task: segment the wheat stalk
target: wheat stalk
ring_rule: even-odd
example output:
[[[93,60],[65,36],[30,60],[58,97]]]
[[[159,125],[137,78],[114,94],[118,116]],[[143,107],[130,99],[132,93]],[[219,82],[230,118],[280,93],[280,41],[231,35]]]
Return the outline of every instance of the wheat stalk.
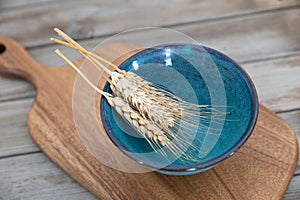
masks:
[[[89,81],[85,75],[79,70],[77,66],[72,63],[61,51],[57,49],[55,52],[70,65],[73,69],[77,71],[82,78],[93,88],[99,93],[103,95],[107,100],[111,107],[113,107],[117,112],[120,116],[121,116],[139,132],[144,137],[154,141],[154,142],[163,146],[167,146],[170,142],[169,140],[157,126],[150,121],[143,118],[137,111],[133,110],[131,106],[121,98],[119,97],[112,97],[112,95],[103,91],[99,89]]]
[[[124,75],[118,74],[114,71],[111,76],[112,80],[111,89],[115,95],[121,97],[127,101],[133,108],[139,111],[144,118],[153,121],[156,125],[162,129],[169,127],[173,127],[175,123],[175,116],[181,115],[180,110],[176,109],[179,105],[177,104],[172,110],[168,110],[166,106],[165,102],[162,101],[163,95],[157,91],[152,87],[148,87],[147,82],[143,79],[139,82],[134,79],[135,75],[134,73],[128,72]]]
[[[164,134],[162,130],[157,127],[154,123],[149,120],[145,119],[141,116],[139,112],[135,111],[130,105],[121,98],[119,97],[115,97],[113,98],[107,98],[108,101],[111,106],[114,107],[118,114],[121,116],[135,128],[144,137],[154,141],[154,142],[163,146],[169,145],[170,143],[170,139]]]

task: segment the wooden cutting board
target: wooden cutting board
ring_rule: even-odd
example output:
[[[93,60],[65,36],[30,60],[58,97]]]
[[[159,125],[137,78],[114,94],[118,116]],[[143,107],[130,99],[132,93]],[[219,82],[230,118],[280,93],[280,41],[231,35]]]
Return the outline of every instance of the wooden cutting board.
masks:
[[[108,168],[95,159],[82,144],[75,127],[72,112],[72,91],[76,73],[68,66],[53,68],[44,66],[35,61],[19,44],[10,39],[0,37],[0,72],[22,77],[34,84],[37,89],[37,95],[29,114],[28,124],[30,133],[34,141],[45,154],[72,177],[97,196],[102,199],[211,199],[280,199],[285,192],[296,168],[298,159],[298,144],[295,135],[289,126],[281,119],[265,107],[261,105],[257,124],[253,133],[247,142],[236,154],[213,169],[196,175],[181,177],[163,175],[155,172],[140,174],[125,173]],[[108,56],[112,55],[118,51],[125,49],[129,46],[122,44],[116,44],[100,49]],[[127,57],[125,56],[117,62]],[[82,60],[76,62],[80,64]]]

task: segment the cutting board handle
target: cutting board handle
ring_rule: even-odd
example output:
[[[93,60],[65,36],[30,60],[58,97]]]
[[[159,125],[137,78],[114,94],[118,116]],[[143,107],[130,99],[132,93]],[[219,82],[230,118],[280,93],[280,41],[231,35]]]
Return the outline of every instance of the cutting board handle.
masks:
[[[37,82],[41,80],[40,73],[43,69],[43,71],[48,68],[44,67],[43,66],[33,59],[19,43],[11,39],[7,38],[0,38],[0,71],[1,73],[9,75],[14,75],[23,78],[27,80],[37,86]]]

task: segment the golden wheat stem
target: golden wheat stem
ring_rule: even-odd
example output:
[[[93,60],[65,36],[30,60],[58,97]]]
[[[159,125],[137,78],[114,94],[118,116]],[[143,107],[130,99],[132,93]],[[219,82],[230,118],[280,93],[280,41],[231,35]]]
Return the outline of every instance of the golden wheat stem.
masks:
[[[149,120],[145,120],[140,114],[132,109],[129,104],[122,99],[123,98],[117,97],[112,98],[111,99],[112,95],[97,88],[81,71],[78,67],[74,64],[58,49],[56,49],[55,52],[57,54],[71,66],[89,85],[99,93],[103,95],[108,101],[111,106],[115,108],[117,112],[143,135],[147,140],[151,146],[155,149],[153,145],[148,139],[149,138],[157,143],[162,145],[164,146],[168,144],[168,138],[164,135],[162,131],[151,122]]]
[[[104,71],[110,75],[111,73],[112,72],[101,63],[96,60],[92,57],[90,57],[91,52],[86,51],[86,50],[64,41],[59,40],[55,38],[51,38],[51,42],[52,41],[59,44],[72,48],[76,50],[87,59],[100,71],[104,70]]]
[[[70,43],[70,45],[67,45],[66,42],[61,41],[57,39],[52,38],[54,39],[52,41],[57,43],[62,44],[74,49],[84,52],[84,53],[89,55],[93,57],[98,60],[110,65],[111,66],[117,71],[120,73],[125,74],[125,72],[119,69],[117,66],[103,58],[89,51],[88,51],[71,38],[66,34],[64,32],[57,28],[54,28],[55,33],[56,32],[62,37]]]
[[[111,97],[111,94],[108,93],[103,91],[98,88],[83,74],[79,68],[68,59],[58,48],[57,50],[56,48],[55,53],[58,55],[70,65],[84,80],[94,89],[99,93],[106,97]]]

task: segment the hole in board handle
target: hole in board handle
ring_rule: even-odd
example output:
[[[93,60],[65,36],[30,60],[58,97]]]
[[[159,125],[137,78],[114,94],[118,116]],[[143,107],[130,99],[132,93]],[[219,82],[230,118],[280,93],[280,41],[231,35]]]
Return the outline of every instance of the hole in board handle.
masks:
[[[0,55],[5,52],[6,48],[5,45],[4,45],[0,43]]]

